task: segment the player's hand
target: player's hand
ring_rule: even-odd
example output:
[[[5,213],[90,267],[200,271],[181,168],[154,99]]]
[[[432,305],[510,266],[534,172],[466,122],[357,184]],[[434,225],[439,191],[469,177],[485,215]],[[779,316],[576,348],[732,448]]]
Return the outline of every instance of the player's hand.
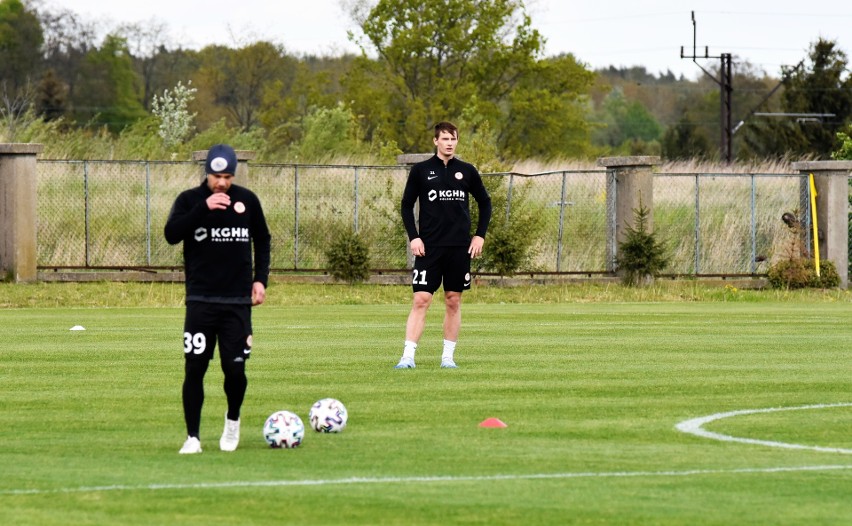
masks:
[[[215,210],[219,209],[222,210],[227,209],[231,202],[229,195],[225,193],[214,193],[207,198],[206,202],[209,210]]]
[[[414,238],[410,243],[410,248],[413,255],[420,257],[425,256],[425,246],[421,238]]]
[[[468,251],[469,255],[473,258],[479,257],[482,252],[482,248],[484,244],[484,238],[478,236],[474,236],[471,241]]]
[[[265,300],[266,295],[265,288],[263,284],[259,282],[254,282],[252,286],[252,305],[254,306],[261,305]]]

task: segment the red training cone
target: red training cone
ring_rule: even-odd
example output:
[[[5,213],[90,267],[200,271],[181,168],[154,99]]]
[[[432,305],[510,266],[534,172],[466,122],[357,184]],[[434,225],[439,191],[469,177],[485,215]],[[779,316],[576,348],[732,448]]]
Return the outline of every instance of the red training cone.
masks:
[[[488,428],[506,428],[508,424],[506,424],[499,419],[491,417],[485,420],[479,424],[479,427]]]

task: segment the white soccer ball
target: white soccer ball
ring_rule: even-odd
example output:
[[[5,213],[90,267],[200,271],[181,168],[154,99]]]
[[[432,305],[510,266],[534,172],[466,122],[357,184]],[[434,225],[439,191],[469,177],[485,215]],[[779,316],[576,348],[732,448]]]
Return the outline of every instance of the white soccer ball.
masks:
[[[298,415],[289,411],[282,410],[274,413],[269,416],[264,425],[263,432],[266,442],[273,448],[294,448],[300,445],[303,438],[305,429],[302,421]]]
[[[309,414],[309,420],[312,428],[317,432],[334,433],[339,433],[345,428],[348,418],[348,413],[345,407],[339,400],[332,398],[325,398],[316,402],[311,408]]]

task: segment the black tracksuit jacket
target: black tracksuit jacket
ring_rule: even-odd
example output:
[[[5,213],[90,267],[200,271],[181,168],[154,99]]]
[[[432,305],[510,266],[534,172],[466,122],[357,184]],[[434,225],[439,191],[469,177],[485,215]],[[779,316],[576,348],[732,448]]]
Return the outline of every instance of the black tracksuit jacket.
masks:
[[[473,196],[477,203],[479,212],[477,227],[474,235],[485,238],[492,211],[491,200],[478,171],[473,165],[452,157],[446,165],[436,154],[430,159],[416,164],[411,168],[403,194],[401,204],[402,220],[410,241],[420,236],[426,247],[435,246],[468,246],[470,242],[471,220],[469,204],[469,196]],[[419,232],[415,219],[413,207],[418,197],[420,201],[419,222]]]
[[[209,210],[205,201],[212,193],[205,180],[200,186],[184,191],[175,200],[164,229],[165,238],[171,244],[183,243],[183,251],[186,275],[186,301],[199,301],[211,303],[251,304],[252,283],[256,281],[267,286],[269,273],[271,237],[260,202],[256,195],[248,189],[232,184],[227,193],[231,199],[231,203],[226,210]]]

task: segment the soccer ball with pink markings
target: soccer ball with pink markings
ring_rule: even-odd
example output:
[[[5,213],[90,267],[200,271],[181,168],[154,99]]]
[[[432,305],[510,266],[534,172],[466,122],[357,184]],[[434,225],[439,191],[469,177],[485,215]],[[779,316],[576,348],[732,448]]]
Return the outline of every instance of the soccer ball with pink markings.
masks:
[[[264,425],[263,432],[266,442],[273,448],[294,448],[300,445],[304,436],[305,429],[302,421],[298,415],[289,411],[282,410],[274,413],[268,417]]]
[[[332,398],[325,398],[316,402],[311,408],[309,414],[309,419],[311,427],[317,432],[332,433],[340,433],[346,426],[348,418],[348,413],[346,408],[339,400]]]

